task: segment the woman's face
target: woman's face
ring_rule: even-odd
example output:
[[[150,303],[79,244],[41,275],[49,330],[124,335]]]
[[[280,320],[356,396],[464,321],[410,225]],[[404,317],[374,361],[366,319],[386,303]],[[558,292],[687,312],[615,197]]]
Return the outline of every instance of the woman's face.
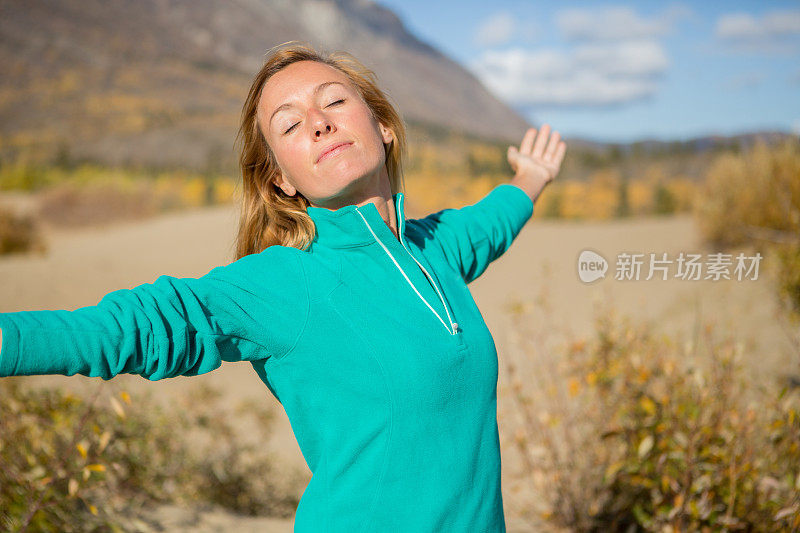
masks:
[[[259,125],[278,162],[281,172],[277,182],[286,194],[293,195],[298,191],[314,205],[333,209],[356,202],[383,189],[382,179],[388,187],[388,175],[385,165],[384,143],[389,143],[393,139],[391,132],[373,118],[369,108],[343,73],[328,65],[314,61],[301,61],[289,65],[272,76],[264,86],[258,106]],[[321,158],[328,149],[340,143],[346,144]]]

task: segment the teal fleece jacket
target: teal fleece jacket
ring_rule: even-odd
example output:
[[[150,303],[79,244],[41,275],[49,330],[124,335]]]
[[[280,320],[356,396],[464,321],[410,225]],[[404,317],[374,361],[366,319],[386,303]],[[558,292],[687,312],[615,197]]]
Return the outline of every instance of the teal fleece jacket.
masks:
[[[276,245],[211,270],[200,278],[159,277],[152,283],[110,292],[96,305],[76,309],[1,313],[0,376],[43,374],[86,375],[109,379],[120,373],[136,373],[150,380],[207,373],[219,367],[222,361],[248,361],[285,410],[312,476],[296,509],[295,532],[505,532],[501,484],[501,462],[496,412],[497,356],[495,343],[467,286],[508,249],[533,212],[533,202],[523,189],[506,182],[494,188],[480,202],[457,209],[445,209],[420,219],[405,220],[402,192],[394,195],[400,239],[395,236],[372,203],[333,210],[308,207],[318,235],[307,250]]]

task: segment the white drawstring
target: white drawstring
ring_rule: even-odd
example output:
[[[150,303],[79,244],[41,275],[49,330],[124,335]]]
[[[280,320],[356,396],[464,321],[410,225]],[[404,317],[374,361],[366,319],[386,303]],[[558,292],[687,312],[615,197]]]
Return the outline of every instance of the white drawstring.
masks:
[[[403,243],[404,248],[414,260],[422,269],[426,276],[430,279],[446,310],[448,318],[452,325],[449,328],[442,318],[425,299],[420,293],[411,281],[387,248],[374,232],[362,213],[356,206],[356,211],[361,217],[370,232],[390,258],[417,295],[436,316],[445,327],[451,335],[455,335],[458,327],[457,323],[453,323],[445,302],[434,281],[424,268],[408,250]]]
[[[424,267],[411,253],[403,243],[404,247],[409,254],[419,266],[431,282],[440,298],[442,302],[448,317],[448,321],[451,323],[453,330],[452,329],[454,335],[457,330],[458,324],[453,321],[443,297],[436,284],[430,275]]]

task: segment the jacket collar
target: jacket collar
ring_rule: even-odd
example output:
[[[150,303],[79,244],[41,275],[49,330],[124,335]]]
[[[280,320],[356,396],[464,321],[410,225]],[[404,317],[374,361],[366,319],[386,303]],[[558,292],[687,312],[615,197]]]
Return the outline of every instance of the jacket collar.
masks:
[[[316,235],[311,247],[324,246],[332,248],[344,248],[362,246],[377,242],[376,237],[384,241],[388,238],[397,239],[383,219],[374,203],[370,202],[362,206],[348,205],[335,210],[331,210],[321,207],[307,206],[307,212],[314,222],[316,227]],[[405,232],[404,196],[401,191],[392,195],[395,206],[395,210],[397,218],[396,223],[400,237],[405,246],[404,230]]]

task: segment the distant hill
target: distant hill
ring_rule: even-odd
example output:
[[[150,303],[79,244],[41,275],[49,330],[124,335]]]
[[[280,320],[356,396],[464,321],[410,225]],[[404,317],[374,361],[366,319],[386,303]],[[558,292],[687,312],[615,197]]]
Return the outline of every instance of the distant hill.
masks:
[[[497,99],[466,69],[411,34],[393,12],[369,0],[3,0],[0,10],[0,157],[7,158],[26,152],[42,158],[65,157],[86,158],[106,163],[188,167],[193,169],[228,168],[234,163],[233,145],[239,114],[252,78],[270,47],[292,40],[302,40],[327,50],[348,50],[373,70],[410,125],[460,130],[478,136],[518,143],[529,124],[515,111]]]

